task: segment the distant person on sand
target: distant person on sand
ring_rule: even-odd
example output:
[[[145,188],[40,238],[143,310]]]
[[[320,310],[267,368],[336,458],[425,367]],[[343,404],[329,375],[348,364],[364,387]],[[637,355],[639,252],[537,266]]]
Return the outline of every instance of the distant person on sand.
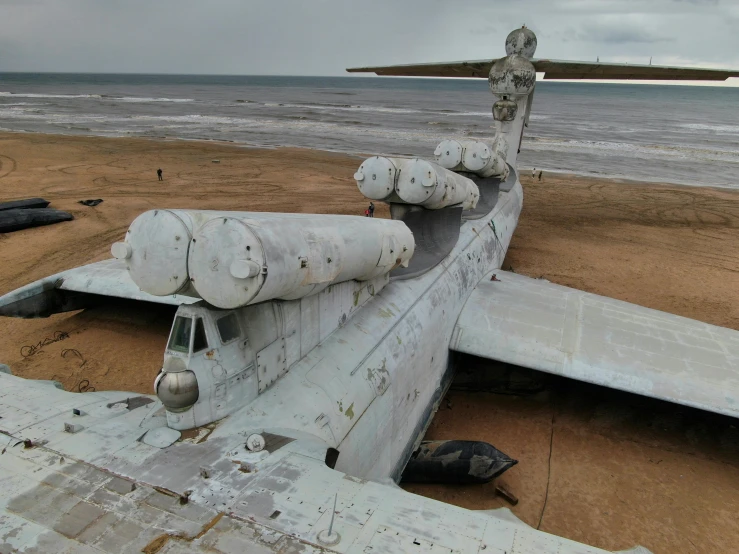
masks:
[[[161,168],[159,168],[158,170],[157,168],[157,173],[158,179],[159,181],[163,181],[163,172]]]
[[[532,170],[532,179],[535,178],[536,174],[536,170],[534,167]]]
[[[369,217],[374,217],[375,206],[374,206],[373,202],[370,202],[368,210],[369,212]]]
[[[540,171],[538,177],[538,181],[541,182],[542,180],[543,171]]]

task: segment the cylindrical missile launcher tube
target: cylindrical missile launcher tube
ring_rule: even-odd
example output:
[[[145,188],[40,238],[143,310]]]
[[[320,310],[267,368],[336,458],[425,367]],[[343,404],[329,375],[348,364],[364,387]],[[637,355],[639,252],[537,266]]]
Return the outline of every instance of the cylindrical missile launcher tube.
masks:
[[[398,221],[350,216],[336,216],[322,215],[300,220],[290,218],[250,219],[248,214],[235,214],[230,217],[218,217],[200,227],[194,234],[189,256],[190,275],[194,287],[203,299],[219,308],[233,308],[277,298],[294,299],[316,293],[331,284],[351,280],[368,280],[388,272],[398,266],[407,266],[415,247],[412,233],[404,223]]]
[[[474,209],[479,199],[479,191],[476,185],[469,179],[446,169],[434,163],[418,159],[406,160],[397,180],[396,187],[396,192],[401,199],[408,203],[422,206],[429,209],[438,209],[461,204],[464,210]]]
[[[158,296],[177,294],[185,294],[189,296],[198,296],[191,286],[188,269],[188,255],[193,233],[198,227],[217,216],[228,216],[234,212],[197,210],[175,210],[159,209],[145,212],[137,217],[129,227],[124,242],[117,242],[112,245],[111,252],[114,257],[125,262],[131,278],[143,291]],[[252,217],[273,216],[274,214],[255,213]],[[301,214],[284,214],[284,217],[305,217]]]
[[[389,203],[394,202],[401,202],[395,191],[396,184],[401,164],[407,160],[400,159],[393,159],[379,156],[375,156],[365,160],[354,175],[356,182],[361,193],[370,200],[384,201]]]
[[[438,144],[434,152],[436,161],[440,166],[453,171],[467,171],[463,164],[463,159],[464,147],[461,141],[453,139],[446,139]]]
[[[493,143],[492,148],[482,141],[468,140],[444,140],[435,148],[435,155],[437,162],[440,166],[453,171],[463,171],[473,173],[483,178],[495,176],[507,178],[508,168],[506,162],[508,147],[507,142],[503,136],[498,136]]]
[[[114,256],[126,260],[132,280],[143,290],[152,294],[165,295],[189,289],[215,307],[229,309],[273,299],[294,299],[316,293],[331,284],[351,280],[368,280],[408,263],[415,247],[412,234],[404,222],[352,216],[197,211],[193,210],[157,210],[144,213],[133,222],[124,242],[113,245]],[[187,246],[180,242],[188,238]]]
[[[446,169],[434,163],[418,159],[374,157],[365,160],[354,176],[361,192],[367,197],[373,200],[380,200],[390,203],[400,203],[418,205],[428,209],[437,209],[461,204],[464,210],[474,209],[479,199],[479,190],[471,180]]]

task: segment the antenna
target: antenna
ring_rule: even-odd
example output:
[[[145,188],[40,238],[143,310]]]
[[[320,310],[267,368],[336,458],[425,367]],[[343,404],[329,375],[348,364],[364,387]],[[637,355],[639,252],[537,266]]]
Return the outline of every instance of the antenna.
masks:
[[[335,494],[335,495],[329,528],[327,530],[325,529],[319,532],[317,536],[318,541],[323,544],[328,546],[332,546],[337,544],[341,541],[341,536],[337,533],[333,532],[334,518],[335,518],[338,493]]]
[[[330,525],[328,530],[328,534],[330,537],[333,533],[333,527],[336,510],[337,497],[338,495],[336,492],[335,496],[332,513]]]

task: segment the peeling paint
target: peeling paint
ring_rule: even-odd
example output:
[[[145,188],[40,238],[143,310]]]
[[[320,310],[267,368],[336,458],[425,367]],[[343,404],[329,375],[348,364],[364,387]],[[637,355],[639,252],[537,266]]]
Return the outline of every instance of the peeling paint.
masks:
[[[392,311],[388,309],[383,308],[378,310],[378,315],[379,315],[384,318],[391,318],[395,315]]]

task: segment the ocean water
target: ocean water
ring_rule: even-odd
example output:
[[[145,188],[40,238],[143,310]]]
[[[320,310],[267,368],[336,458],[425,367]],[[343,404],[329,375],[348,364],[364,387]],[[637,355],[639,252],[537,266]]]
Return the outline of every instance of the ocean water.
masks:
[[[448,80],[341,77],[204,76],[50,74],[0,74],[0,130],[109,136],[137,136],[230,141],[250,146],[273,147],[285,145],[367,154],[410,155],[432,158],[435,145],[444,138],[492,139],[492,97],[484,80]],[[540,82],[537,86],[530,126],[526,131],[518,167],[610,177],[739,188],[739,88]]]

